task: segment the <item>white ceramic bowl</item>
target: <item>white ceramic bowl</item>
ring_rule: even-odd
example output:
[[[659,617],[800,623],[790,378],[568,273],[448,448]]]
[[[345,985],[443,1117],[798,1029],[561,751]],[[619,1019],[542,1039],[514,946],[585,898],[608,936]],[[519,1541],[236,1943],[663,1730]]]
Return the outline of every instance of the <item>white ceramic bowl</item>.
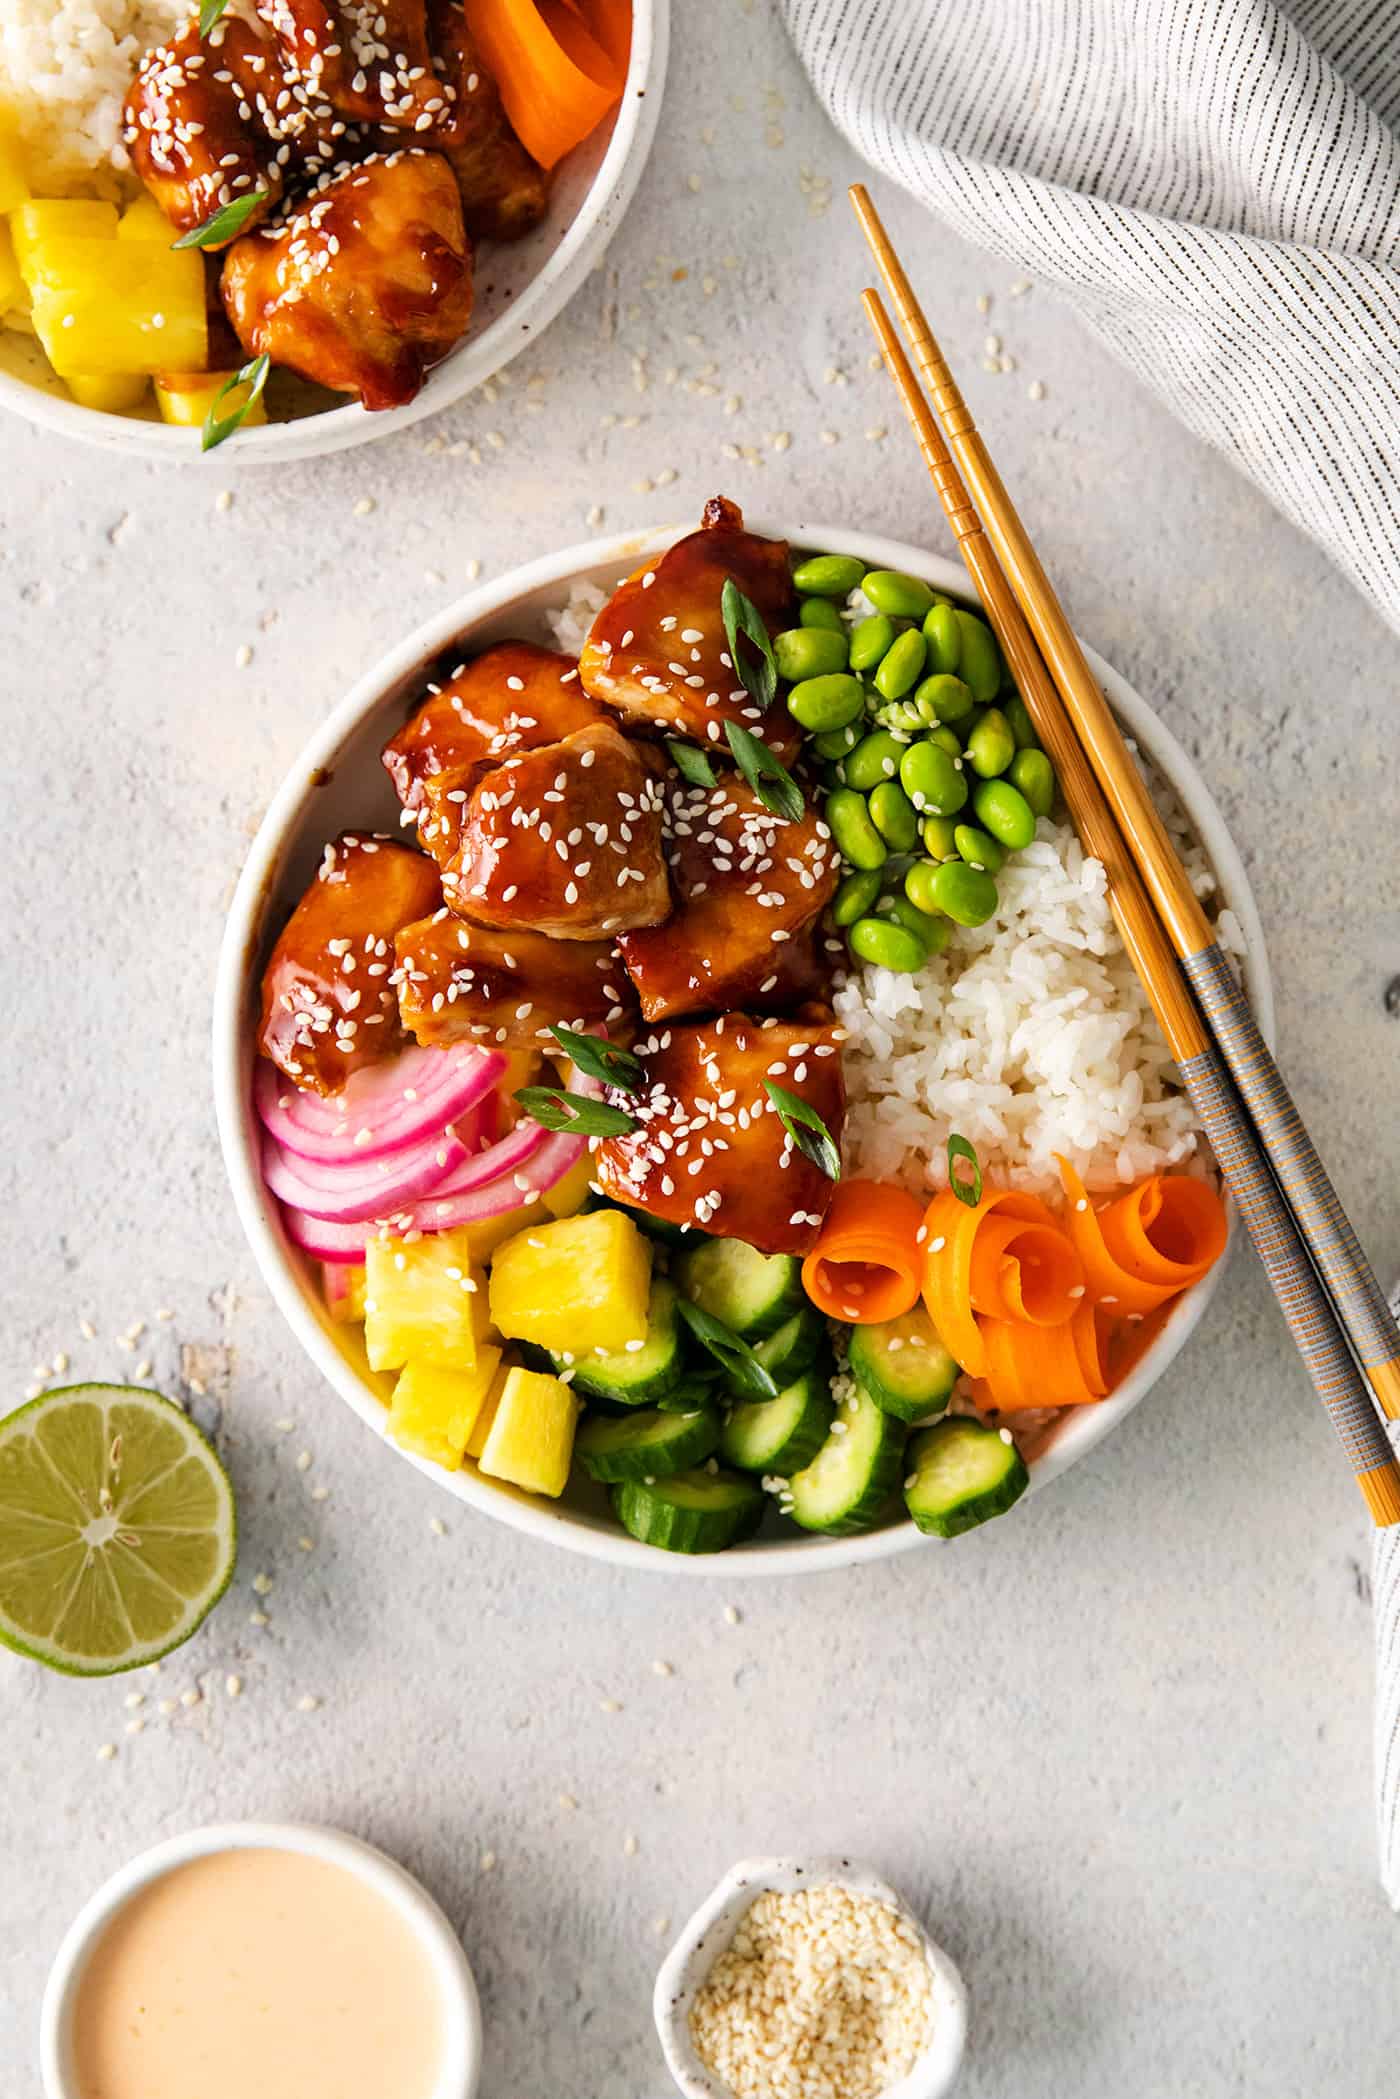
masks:
[[[372,668],[312,738],[271,804],[253,844],[230,910],[218,969],[214,1026],[215,1089],[221,1144],[237,1207],[264,1278],[307,1354],[354,1411],[381,1435],[393,1379],[369,1372],[358,1330],[332,1322],[321,1303],[316,1270],[286,1239],[258,1166],[258,1126],[251,1107],[251,1074],[260,969],[278,931],[316,869],[325,842],[343,829],[376,824],[397,834],[400,811],[378,757],[442,651],[459,643],[471,651],[512,635],[549,637],[543,615],[563,602],[575,580],[607,585],[676,538],[675,526],[642,535],[587,543],[546,557],[467,595],[426,623]],[[560,1503],[529,1498],[465,1468],[454,1475],[400,1452],[456,1498],[533,1536],[618,1564],[718,1578],[822,1570],[931,1544],[906,1520],[857,1537],[775,1536],[714,1556],[665,1555],[630,1538],[615,1524],[600,1494],[581,1487]],[[1243,866],[1210,795],[1183,748],[1125,681],[1091,651],[1090,660],[1124,726],[1171,780],[1217,872],[1225,902],[1240,921],[1248,953],[1249,987],[1262,1031],[1271,1039],[1274,1008],[1262,930]],[[1098,1444],[1148,1391],[1197,1326],[1224,1273],[1224,1262],[1177,1301],[1154,1343],[1109,1399],[1074,1413],[1032,1469],[1032,1488],[1043,1487]],[[827,525],[759,520],[753,526],[802,546],[855,554],[870,564],[917,572],[944,591],[966,597],[970,587],[962,569],[906,544]]]
[[[44,2099],[80,2099],[73,2063],[73,2016],[83,1972],[101,1936],[123,1906],[137,1893],[174,1869],[201,1858],[234,1850],[267,1849],[300,1852],[352,1873],[395,1911],[419,1942],[438,1989],[443,2015],[442,2069],[430,2099],[477,2099],[482,2061],[482,2025],[475,1982],[466,1955],[448,1919],[426,1890],[398,1863],[374,1847],[346,1833],[317,1825],[242,1822],[204,1827],[162,1842],[131,1860],[90,1897],[65,1935],[51,1970],[41,2008],[40,2057]]]
[[[953,2088],[965,2051],[967,2031],[967,1993],[959,1970],[893,1888],[868,1870],[845,1858],[829,1857],[802,1861],[774,1858],[747,1860],[735,1866],[685,1924],[657,1974],[652,2010],[668,2068],[685,2099],[732,2099],[732,2090],[703,2065],[695,2049],[690,2032],[690,2007],[714,1964],[729,1945],[745,1912],[763,1892],[793,1893],[799,1889],[835,1885],[889,1904],[910,1924],[922,1942],[931,1977],[934,2013],[931,2042],[905,2077],[883,2094],[881,2099],[942,2099]]]
[[[451,405],[475,389],[532,344],[574,295],[602,257],[637,188],[659,121],[668,53],[670,0],[633,0],[633,29],[628,76],[617,111],[555,170],[548,215],[537,231],[518,243],[486,246],[478,260],[476,307],[467,337],[430,372],[417,397],[404,407],[371,413],[354,403],[235,433],[215,454],[222,465],[274,464],[329,454],[400,430]],[[120,452],[165,461],[200,462],[199,432],[85,408],[73,401],[30,336],[0,328],[0,405],[42,427]]]

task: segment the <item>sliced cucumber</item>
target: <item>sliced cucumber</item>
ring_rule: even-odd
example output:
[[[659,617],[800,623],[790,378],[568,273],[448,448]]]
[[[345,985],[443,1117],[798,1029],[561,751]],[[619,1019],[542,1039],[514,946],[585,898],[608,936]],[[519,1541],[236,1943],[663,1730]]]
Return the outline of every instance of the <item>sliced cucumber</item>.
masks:
[[[749,1342],[773,1334],[807,1303],[801,1286],[801,1263],[788,1255],[767,1256],[739,1240],[713,1239],[682,1252],[672,1265],[675,1278],[684,1295]]]
[[[635,1539],[663,1550],[693,1554],[721,1551],[751,1535],[762,1519],[766,1497],[757,1482],[739,1473],[701,1469],[682,1472],[674,1477],[619,1483],[612,1488],[612,1505],[619,1522]]]
[[[685,1357],[675,1310],[676,1291],[668,1281],[658,1278],[652,1284],[648,1312],[648,1329],[642,1348],[608,1353],[591,1353],[577,1357],[572,1364],[574,1388],[582,1395],[626,1406],[652,1405],[675,1389],[682,1379]],[[553,1357],[551,1368],[565,1368],[565,1358]]]
[[[734,1405],[718,1440],[721,1457],[744,1470],[787,1477],[807,1464],[825,1442],[834,1414],[827,1376],[822,1371],[809,1369],[771,1400]]]
[[[896,1319],[853,1328],[849,1341],[850,1373],[882,1410],[905,1422],[918,1422],[945,1408],[961,1369],[945,1348],[927,1312],[919,1305]]]
[[[775,1380],[781,1390],[817,1362],[829,1345],[826,1319],[813,1305],[806,1304],[774,1332],[755,1346],[754,1355]]]
[[[902,1463],[905,1432],[901,1424],[881,1410],[859,1387],[838,1409],[829,1434],[815,1457],[789,1480],[790,1515],[804,1529],[842,1535],[870,1529],[885,1512]]]
[[[948,1417],[915,1434],[909,1445],[905,1501],[910,1517],[922,1532],[946,1538],[954,1537],[1010,1509],[1030,1484],[1028,1470],[1009,1434],[970,1416]]]
[[[575,1451],[591,1478],[607,1483],[668,1477],[699,1464],[714,1452],[720,1440],[720,1419],[716,1410],[703,1408],[684,1413],[664,1412],[652,1409],[636,1410],[621,1418],[592,1417],[582,1424],[575,1440]]]

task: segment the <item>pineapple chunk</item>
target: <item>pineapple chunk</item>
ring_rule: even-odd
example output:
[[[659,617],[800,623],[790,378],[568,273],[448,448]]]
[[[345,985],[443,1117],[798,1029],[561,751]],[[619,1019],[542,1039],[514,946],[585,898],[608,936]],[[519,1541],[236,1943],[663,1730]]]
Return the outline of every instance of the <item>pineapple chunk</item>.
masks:
[[[393,1393],[387,1423],[388,1434],[404,1448],[449,1470],[459,1469],[471,1433],[494,1384],[501,1359],[500,1349],[482,1346],[474,1369],[463,1371],[412,1362],[401,1371]]]
[[[51,364],[60,376],[200,369],[208,359],[203,263],[197,251],[174,252],[146,242],[64,236],[37,243],[30,263],[20,254],[21,267],[32,293],[34,326]]]
[[[12,212],[9,223],[17,260],[27,282],[39,272],[47,247],[56,241],[116,239],[119,218],[114,204],[84,199],[42,199],[26,201]]]
[[[162,420],[170,425],[202,427],[224,385],[236,375],[229,371],[180,373],[162,371],[156,377],[156,396]],[[245,411],[241,427],[245,429],[267,423],[266,399],[260,394]],[[220,418],[234,413],[246,392],[246,388],[229,393],[219,406]]]
[[[465,1228],[469,1233],[474,1261],[484,1264],[488,1263],[498,1247],[505,1241],[534,1226],[548,1221],[548,1212],[537,1202],[502,1213],[497,1217],[475,1223]]]
[[[371,1237],[366,1256],[365,1343],[370,1366],[376,1371],[399,1368],[410,1362],[460,1370],[474,1368],[480,1346],[491,1337],[484,1275],[475,1267],[465,1227],[408,1240]]]
[[[170,247],[178,236],[175,228],[152,197],[144,195],[132,203],[122,215],[117,230],[118,239],[154,242]]]
[[[18,141],[14,121],[8,113],[0,108],[0,214],[9,213],[29,198],[30,193],[25,165]]]
[[[140,407],[147,394],[149,382],[145,374],[89,375],[69,374],[65,382],[72,397],[79,405],[106,413],[129,413]]]
[[[332,1319],[338,1323],[357,1323],[363,1321],[365,1315],[366,1267],[362,1264],[325,1263],[322,1270],[324,1298]]]
[[[601,1209],[531,1228],[503,1244],[496,1252],[491,1272],[490,1301],[492,1320],[504,1336],[534,1342],[555,1354],[621,1350],[647,1332],[652,1247],[631,1219],[618,1210]]]
[[[497,1367],[491,1385],[466,1444],[466,1455],[479,1461],[496,1417],[509,1375],[517,1366],[508,1357]]]
[[[7,224],[0,220],[0,316],[4,315],[12,308],[26,300],[27,296],[14,252],[13,243]]]
[[[591,1151],[586,1151],[578,1163],[556,1183],[541,1194],[541,1202],[553,1218],[561,1219],[573,1216],[582,1209],[589,1196],[595,1169]]]
[[[536,1493],[558,1498],[567,1483],[580,1404],[571,1386],[550,1375],[519,1368],[508,1373],[480,1459],[480,1471]]]

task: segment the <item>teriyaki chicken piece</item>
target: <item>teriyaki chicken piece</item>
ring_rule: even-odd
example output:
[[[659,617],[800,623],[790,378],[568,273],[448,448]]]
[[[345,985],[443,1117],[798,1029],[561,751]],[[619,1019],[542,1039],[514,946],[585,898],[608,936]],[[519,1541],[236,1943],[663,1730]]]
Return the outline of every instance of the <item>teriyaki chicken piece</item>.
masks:
[[[438,1047],[465,1040],[511,1049],[556,1048],[550,1029],[555,1022],[581,1031],[616,1028],[636,1012],[632,988],[610,942],[556,941],[526,929],[506,932],[465,922],[450,911],[441,910],[402,929],[397,938],[395,980],[402,1024],[422,1046]]]

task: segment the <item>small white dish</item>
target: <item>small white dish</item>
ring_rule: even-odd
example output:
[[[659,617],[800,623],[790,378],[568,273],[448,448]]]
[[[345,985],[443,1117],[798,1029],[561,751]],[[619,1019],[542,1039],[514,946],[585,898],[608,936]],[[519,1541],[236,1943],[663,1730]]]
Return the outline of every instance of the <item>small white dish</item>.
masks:
[[[615,114],[561,162],[552,181],[549,210],[541,226],[519,243],[487,246],[478,259],[476,307],[468,334],[429,374],[416,398],[404,407],[370,413],[356,402],[237,432],[217,450],[221,465],[277,464],[335,453],[405,429],[473,392],[531,344],[568,303],[601,259],[637,188],[659,121],[668,57],[670,0],[635,0],[628,76]],[[202,458],[197,430],[167,427],[159,421],[92,410],[74,402],[30,336],[0,328],[0,405],[40,427],[132,457],[197,464]]]
[[[467,1957],[447,1917],[426,1890],[403,1867],[378,1849],[344,1832],[317,1825],[243,1822],[208,1826],[168,1839],[132,1859],[89,1898],[66,1933],[51,1969],[41,2008],[40,2063],[45,2099],[81,2099],[73,2066],[73,2020],[81,1977],[101,1937],[123,1906],[136,1894],[171,1871],[198,1859],[234,1850],[274,1850],[299,1852],[350,1872],[389,1906],[418,1939],[439,1992],[443,2022],[442,2067],[431,2099],[477,2099],[482,2061],[482,2026],[476,1986]]]
[[[732,2090],[701,2063],[690,2033],[690,2011],[696,1995],[717,1960],[731,1942],[745,1911],[764,1892],[790,1893],[802,1888],[836,1885],[888,1904],[910,1924],[922,1942],[932,1981],[934,2010],[932,2040],[906,2076],[880,2099],[940,2099],[953,2088],[965,2052],[968,2018],[966,1989],[959,1970],[896,1891],[869,1870],[843,1857],[818,1857],[803,1861],[769,1857],[739,1862],[686,1923],[658,1972],[653,1999],[654,2019],[669,2071],[685,2099],[733,2099]]]

